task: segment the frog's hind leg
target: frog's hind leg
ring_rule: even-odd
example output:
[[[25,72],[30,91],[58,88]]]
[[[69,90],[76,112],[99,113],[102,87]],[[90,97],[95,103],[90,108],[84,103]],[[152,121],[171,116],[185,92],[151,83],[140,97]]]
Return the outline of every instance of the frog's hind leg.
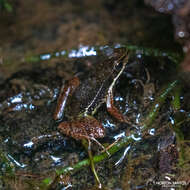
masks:
[[[79,86],[80,82],[78,78],[79,77],[76,77],[72,78],[72,79],[68,81],[66,85],[62,86],[57,102],[57,104],[54,114],[54,120],[61,120],[61,119],[63,116],[64,111],[65,107],[68,97],[72,95],[78,86]]]
[[[90,139],[97,143],[103,150],[104,151],[108,154],[109,157],[110,155],[109,151],[108,153],[108,148],[105,148],[98,140],[93,137],[90,138]]]
[[[110,157],[110,153],[107,151],[116,144],[121,138],[120,136],[117,140],[116,140],[111,144],[104,149],[106,150],[102,150],[101,153],[106,151],[109,155]]]
[[[110,155],[109,151],[108,153],[108,148],[105,148],[96,138],[87,136],[86,135],[82,135],[83,138],[88,140],[89,144],[89,147],[87,148],[91,149],[91,141],[89,140],[91,140],[97,143],[103,150],[105,152],[108,154],[109,157]]]
[[[122,113],[115,107],[114,102],[113,96],[113,92],[112,88],[109,88],[108,94],[106,98],[106,104],[108,112],[115,118],[119,121],[122,122],[127,123],[131,125],[132,123],[124,117]]]
[[[121,112],[120,114],[120,111],[116,108],[114,104],[113,93],[113,88],[116,82],[124,70],[126,65],[128,61],[128,57],[126,57],[126,58],[123,62],[122,68],[121,69],[117,76],[115,77],[113,81],[108,90],[108,93],[106,97],[106,106],[109,113],[114,117],[121,122],[124,122],[130,124],[132,123],[126,119],[125,118]]]

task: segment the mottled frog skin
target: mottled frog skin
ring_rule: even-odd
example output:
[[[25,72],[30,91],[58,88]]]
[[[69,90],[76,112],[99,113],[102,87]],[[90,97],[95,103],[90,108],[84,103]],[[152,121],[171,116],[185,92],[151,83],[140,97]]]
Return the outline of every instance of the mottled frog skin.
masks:
[[[87,138],[85,139],[97,138],[101,138],[105,136],[104,128],[103,128],[102,124],[93,117],[94,114],[100,106],[104,103],[106,103],[107,109],[110,114],[121,122],[129,122],[124,117],[114,105],[113,96],[113,89],[117,80],[122,73],[128,61],[128,51],[124,48],[117,48],[110,57],[101,63],[97,63],[96,67],[89,75],[84,77],[82,81],[77,77],[75,77],[70,80],[62,87],[58,100],[56,110],[54,114],[54,119],[59,120],[63,117],[63,113],[70,120],[59,124],[58,129],[63,133],[76,139],[80,139]]]

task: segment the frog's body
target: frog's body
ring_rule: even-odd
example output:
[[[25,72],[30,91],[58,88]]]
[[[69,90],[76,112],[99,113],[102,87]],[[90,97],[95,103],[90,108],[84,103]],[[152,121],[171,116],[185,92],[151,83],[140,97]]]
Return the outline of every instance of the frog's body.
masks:
[[[57,105],[56,110],[54,115],[54,119],[57,120],[62,118],[63,112],[71,120],[69,121],[60,123],[58,128],[65,134],[71,136],[76,139],[80,139],[84,138],[88,139],[93,138],[99,138],[104,137],[105,133],[103,127],[99,121],[92,117],[96,111],[102,104],[102,103],[106,102],[108,112],[120,121],[125,122],[127,121],[114,105],[113,98],[113,93],[112,91],[115,83],[123,71],[128,60],[128,56],[127,52],[125,48],[117,48],[114,52],[108,59],[103,62],[98,64],[95,70],[90,73],[88,77],[85,77],[84,81],[80,82],[78,77],[75,77],[69,81],[62,89],[62,91],[59,96]],[[64,110],[67,100],[69,106]],[[115,67],[122,65],[119,69]]]
[[[86,115],[93,115],[93,113],[104,101],[106,94],[105,87],[107,91],[107,86],[108,81],[104,81],[98,80],[94,75],[96,75],[92,73],[86,80],[82,81],[80,81],[80,84],[75,91],[72,96],[73,97],[68,100],[68,105],[69,105],[65,110],[65,116],[71,119],[75,119],[79,116]]]

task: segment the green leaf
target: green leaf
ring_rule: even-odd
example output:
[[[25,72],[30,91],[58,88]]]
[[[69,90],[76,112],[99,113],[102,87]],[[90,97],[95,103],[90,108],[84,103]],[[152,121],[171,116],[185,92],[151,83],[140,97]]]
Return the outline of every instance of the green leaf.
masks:
[[[12,7],[9,3],[5,2],[4,5],[5,9],[9,12],[12,12],[13,8]]]
[[[53,180],[50,178],[45,178],[42,182],[46,185],[50,185]]]

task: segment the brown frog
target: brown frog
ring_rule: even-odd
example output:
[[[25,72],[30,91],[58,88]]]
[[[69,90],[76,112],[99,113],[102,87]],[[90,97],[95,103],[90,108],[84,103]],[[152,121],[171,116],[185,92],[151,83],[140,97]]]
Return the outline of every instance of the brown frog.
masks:
[[[105,136],[104,128],[100,122],[93,117],[98,108],[105,102],[109,113],[119,121],[122,122],[130,123],[120,112],[114,105],[113,94],[113,89],[119,77],[122,73],[128,61],[128,51],[124,48],[117,48],[110,57],[103,62],[98,64],[95,70],[91,72],[89,76],[87,77],[81,82],[77,76],[68,81],[66,85],[62,88],[58,98],[57,105],[54,115],[54,120],[60,120],[64,113],[69,119],[69,121],[61,122],[57,128],[64,134],[72,137],[76,139],[82,139],[93,140],[97,142],[95,138],[101,138]],[[68,101],[69,106],[67,109],[66,105]]]
[[[75,77],[68,81],[67,84],[62,87],[58,100],[56,109],[54,115],[54,120],[60,120],[64,114],[70,119],[69,121],[61,122],[57,128],[64,134],[78,140],[82,140],[83,145],[84,145],[88,152],[91,168],[93,172],[97,182],[99,188],[101,188],[101,183],[95,169],[92,154],[90,147],[92,139],[94,141],[98,144],[104,149],[105,149],[95,138],[101,138],[105,136],[105,132],[103,127],[101,123],[96,119],[93,116],[99,107],[105,102],[109,113],[121,122],[125,122],[129,123],[114,105],[113,94],[113,89],[119,77],[122,73],[128,61],[128,53],[125,48],[119,48],[114,50],[113,54],[109,58],[103,62],[98,64],[94,71],[90,72],[89,76],[85,76],[84,80],[80,82],[79,78]],[[87,147],[86,140],[89,142]],[[67,101],[69,106],[66,107]],[[106,150],[108,154],[110,153]]]

